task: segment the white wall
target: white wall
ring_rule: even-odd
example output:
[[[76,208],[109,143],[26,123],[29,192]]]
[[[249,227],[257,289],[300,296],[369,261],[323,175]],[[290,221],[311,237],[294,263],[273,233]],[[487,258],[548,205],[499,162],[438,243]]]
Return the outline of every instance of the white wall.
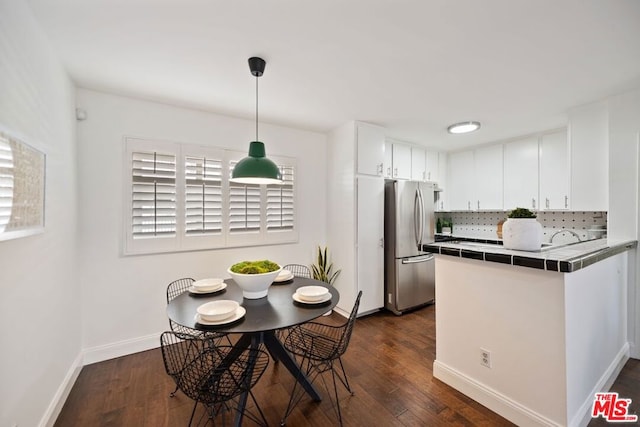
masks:
[[[640,127],[640,89],[612,97],[608,100],[609,112],[609,203],[610,207],[608,233],[609,237],[617,239],[638,239],[638,231],[640,227],[640,218],[639,214],[640,204],[639,161]],[[630,282],[628,299],[629,303],[629,319],[628,328],[631,356],[640,359],[640,281],[638,273],[638,266],[640,262],[640,251],[636,250],[631,256],[629,264],[629,271],[630,277],[635,278]]]
[[[85,350],[85,364],[157,346],[160,332],[168,329],[165,292],[168,282],[181,277],[205,278],[213,276],[228,277],[226,270],[232,263],[245,259],[268,258],[280,263],[311,264],[317,244],[324,245],[326,228],[326,135],[260,123],[260,139],[265,143],[268,155],[284,155],[298,158],[298,205],[299,243],[283,245],[123,257],[122,251],[124,136],[133,136],[236,149],[244,151],[255,137],[255,122],[86,90],[78,89],[77,106],[85,110],[88,118],[78,124],[80,247],[80,277],[83,289],[83,346]]]
[[[76,179],[74,87],[22,0],[2,0],[0,7],[0,127],[46,153],[45,233],[24,238],[0,242],[0,335],[0,426],[34,426],[52,424],[60,408],[52,405],[66,397],[66,386],[73,382],[80,363],[81,341],[80,289],[76,271]]]

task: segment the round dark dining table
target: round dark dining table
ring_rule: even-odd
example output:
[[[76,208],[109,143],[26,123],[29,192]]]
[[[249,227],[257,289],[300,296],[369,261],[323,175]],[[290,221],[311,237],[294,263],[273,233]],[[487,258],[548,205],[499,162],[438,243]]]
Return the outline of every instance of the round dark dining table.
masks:
[[[268,296],[258,299],[245,299],[238,285],[231,279],[223,280],[227,285],[224,290],[208,294],[196,294],[185,292],[170,301],[167,307],[167,315],[174,322],[190,328],[206,331],[214,331],[232,334],[242,334],[234,345],[235,357],[250,346],[255,348],[263,343],[273,359],[281,362],[314,400],[321,401],[320,395],[304,374],[295,360],[286,350],[275,334],[275,330],[294,326],[317,318],[335,307],[339,300],[339,294],[336,289],[319,280],[296,277],[292,281],[281,284],[275,283],[269,287]],[[239,320],[226,324],[211,326],[196,322],[197,307],[205,303],[217,300],[235,300],[246,310],[245,315]],[[299,287],[312,285],[326,287],[331,295],[331,300],[318,304],[304,304],[294,301],[293,295]],[[238,410],[235,426],[242,424],[242,411]],[[241,399],[240,409],[244,409],[247,397],[246,393]],[[234,358],[234,351],[229,357]]]

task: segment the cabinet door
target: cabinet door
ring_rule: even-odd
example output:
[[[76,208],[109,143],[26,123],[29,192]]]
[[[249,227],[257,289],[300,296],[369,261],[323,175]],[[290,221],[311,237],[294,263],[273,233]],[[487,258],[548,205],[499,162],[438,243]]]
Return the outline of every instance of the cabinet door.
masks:
[[[385,150],[383,166],[383,177],[387,179],[392,179],[392,169],[393,165],[392,160],[392,144],[387,142],[385,145]]]
[[[426,181],[426,160],[425,149],[418,147],[411,147],[411,179],[417,181]]]
[[[500,144],[476,149],[474,154],[475,166],[475,179],[468,184],[474,189],[475,199],[472,203],[472,209],[483,210],[503,210],[503,146]]]
[[[357,155],[357,170],[358,174],[381,176],[383,175],[383,169],[385,150],[385,140],[384,129],[379,127],[362,123],[356,123]]]
[[[357,257],[357,291],[362,290],[363,294],[358,312],[366,312],[384,307],[384,179],[363,176],[357,178],[357,245],[356,249]]]
[[[439,153],[436,151],[426,150],[426,176],[425,180],[433,182],[439,182]]]
[[[569,173],[567,132],[563,131],[555,133],[543,135],[540,140],[540,197],[541,209],[557,210],[568,209]]]
[[[392,177],[396,179],[411,179],[411,148],[408,144],[393,143],[392,148],[392,160],[393,164],[392,173]]]
[[[436,208],[437,211],[446,211],[450,209],[448,199],[449,194],[448,187],[449,189],[447,177],[448,165],[448,155],[444,152],[439,152],[438,155],[438,179],[437,181],[439,190],[444,190],[437,193]]]
[[[447,186],[449,209],[454,211],[469,210],[473,208],[471,204],[473,197],[474,167],[474,155],[473,151],[463,151],[449,154]]]
[[[539,209],[538,196],[538,141],[536,136],[504,144],[504,209],[511,210],[517,207],[532,209],[536,210]]]

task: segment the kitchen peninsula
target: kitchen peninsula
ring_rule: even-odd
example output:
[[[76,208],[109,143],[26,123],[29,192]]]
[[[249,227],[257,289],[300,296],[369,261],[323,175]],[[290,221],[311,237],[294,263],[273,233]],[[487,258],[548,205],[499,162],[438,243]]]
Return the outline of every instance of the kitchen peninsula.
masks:
[[[423,249],[436,254],[436,358],[433,369],[434,376],[519,425],[545,425],[582,426],[588,424],[594,392],[607,390],[628,358],[629,346],[627,339],[627,293],[628,257],[638,243],[634,241],[616,242],[600,239],[569,245],[552,246],[537,252],[508,250],[499,245],[475,241],[442,242],[425,245]]]

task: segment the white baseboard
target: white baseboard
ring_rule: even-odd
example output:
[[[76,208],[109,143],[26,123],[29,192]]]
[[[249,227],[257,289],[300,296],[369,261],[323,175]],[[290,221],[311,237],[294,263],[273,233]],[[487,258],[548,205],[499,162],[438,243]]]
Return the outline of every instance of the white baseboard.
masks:
[[[622,369],[628,360],[630,348],[628,343],[625,343],[609,366],[605,371],[575,415],[570,421],[569,426],[574,427],[582,427],[586,426],[592,418],[591,415],[591,411],[596,392],[605,392],[609,390]]]
[[[493,389],[436,360],[433,366],[433,376],[480,403],[495,412],[522,427],[527,426],[559,426],[562,425],[526,407]]]
[[[147,350],[160,347],[160,337],[162,332],[161,332],[140,337],[85,349],[83,353],[84,366],[90,364]]]
[[[433,367],[433,375],[437,378],[497,413],[520,426],[556,426],[561,425],[530,409],[489,387],[436,360]],[[569,423],[569,427],[585,427],[591,419],[591,409],[596,392],[608,391],[629,358],[629,344],[625,343],[601,377]]]
[[[42,417],[39,423],[39,427],[51,427],[53,426],[65,403],[67,398],[81,371],[83,363],[82,353],[79,353],[75,360],[72,363],[65,377],[55,393],[54,396]]]

